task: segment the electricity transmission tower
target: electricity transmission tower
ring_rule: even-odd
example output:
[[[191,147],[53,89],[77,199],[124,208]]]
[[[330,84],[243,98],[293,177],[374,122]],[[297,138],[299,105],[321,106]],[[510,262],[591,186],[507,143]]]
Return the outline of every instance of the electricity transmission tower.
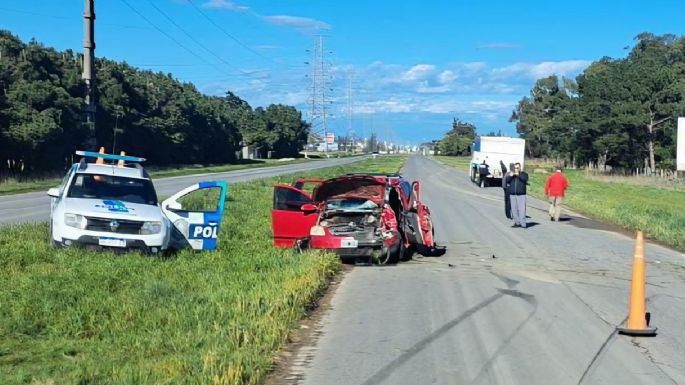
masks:
[[[323,139],[325,152],[328,153],[328,142],[327,144],[329,110],[331,87],[330,63],[325,59],[326,53],[331,53],[325,51],[324,46],[323,36],[317,36],[313,49],[307,50],[312,56],[309,62],[304,62],[310,65],[311,72],[308,76],[310,80],[310,87],[311,95],[309,100],[310,108],[310,123],[311,127],[310,142],[316,142]]]
[[[356,145],[354,128],[353,127],[353,115],[352,92],[352,85],[353,75],[348,74],[347,81],[347,119],[348,123],[347,132],[347,136],[346,151],[348,151],[351,143],[352,147],[352,152],[356,152],[353,150]]]

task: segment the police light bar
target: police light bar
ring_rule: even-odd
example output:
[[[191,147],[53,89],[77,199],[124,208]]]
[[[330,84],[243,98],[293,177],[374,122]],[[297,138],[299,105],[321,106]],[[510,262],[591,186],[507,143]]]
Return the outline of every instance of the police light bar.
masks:
[[[129,162],[133,162],[138,163],[143,162],[147,159],[144,158],[131,156],[121,155],[117,155],[101,153],[89,151],[75,151],[76,155],[92,158],[98,158],[110,160]]]

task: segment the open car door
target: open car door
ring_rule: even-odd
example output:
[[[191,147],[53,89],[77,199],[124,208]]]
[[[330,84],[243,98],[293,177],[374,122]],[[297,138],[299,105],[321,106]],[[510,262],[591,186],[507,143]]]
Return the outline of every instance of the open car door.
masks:
[[[274,245],[278,247],[294,247],[298,241],[309,237],[311,227],[315,225],[319,215],[317,207],[313,203],[310,195],[294,186],[282,184],[274,185],[272,217],[272,228],[274,240]]]
[[[410,205],[408,218],[408,225],[413,236],[412,240],[418,252],[423,255],[438,256],[443,255],[446,250],[444,247],[438,247],[435,242],[434,235],[434,229],[429,208],[421,202],[420,182],[414,181],[411,186],[411,193],[409,201]]]
[[[224,204],[227,193],[227,183],[222,181],[212,181],[208,182],[201,182],[187,188],[173,195],[162,203],[162,211],[172,223],[176,231],[172,232],[170,248],[181,248],[188,245],[196,250],[215,250],[217,246],[217,240],[224,210]]]
[[[293,182],[292,187],[293,187],[304,192],[310,196],[315,188],[322,184],[326,180],[319,178],[299,178]]]

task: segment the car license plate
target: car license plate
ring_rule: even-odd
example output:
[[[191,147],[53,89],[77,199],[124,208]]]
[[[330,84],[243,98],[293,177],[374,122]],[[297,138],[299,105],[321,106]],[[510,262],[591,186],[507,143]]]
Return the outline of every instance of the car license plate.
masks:
[[[99,237],[99,246],[118,247],[126,247],[126,240],[124,239],[112,238],[101,237],[100,239]]]
[[[357,248],[358,246],[358,242],[356,239],[350,238],[345,239],[341,240],[341,248]]]

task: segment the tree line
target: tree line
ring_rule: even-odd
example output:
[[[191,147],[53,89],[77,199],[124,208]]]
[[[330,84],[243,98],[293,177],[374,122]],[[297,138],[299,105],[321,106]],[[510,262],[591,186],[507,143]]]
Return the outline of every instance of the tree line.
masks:
[[[575,79],[561,78],[554,75],[537,80],[528,95],[519,101],[510,118],[516,125],[517,134],[526,140],[527,157],[553,159],[568,166],[612,167],[616,168],[675,169],[677,118],[685,115],[685,38],[669,34],[660,36],[644,32],[635,38],[636,42],[625,58],[616,59],[604,57],[594,62]],[[477,134],[474,124],[454,119],[452,127],[437,144],[437,150],[446,155],[470,155],[470,145]],[[487,136],[501,136],[501,132],[492,132]]]
[[[550,76],[537,81],[528,96],[524,97],[513,112],[510,121],[516,122],[516,128],[521,137],[526,139],[528,156],[551,158],[576,166],[628,168],[675,169],[677,117],[685,115],[685,38],[669,34],[660,36],[649,33],[642,33],[635,38],[636,42],[625,58],[615,59],[604,57],[594,62],[575,79],[569,79]]]
[[[123,150],[132,155],[146,157],[149,165],[229,163],[236,161],[242,145],[253,145],[263,152],[272,151],[275,157],[295,157],[308,139],[309,127],[295,107],[280,104],[254,108],[230,91],[223,96],[205,96],[192,84],[178,81],[170,74],[137,69],[125,63],[104,59],[96,59],[96,121],[91,125],[83,123],[85,87],[81,78],[82,55],[71,50],[61,51],[46,47],[33,40],[25,43],[7,31],[0,31],[0,176],[24,176],[64,170],[73,160],[74,151],[89,145],[87,138],[94,138],[96,147],[103,146],[110,150]]]

